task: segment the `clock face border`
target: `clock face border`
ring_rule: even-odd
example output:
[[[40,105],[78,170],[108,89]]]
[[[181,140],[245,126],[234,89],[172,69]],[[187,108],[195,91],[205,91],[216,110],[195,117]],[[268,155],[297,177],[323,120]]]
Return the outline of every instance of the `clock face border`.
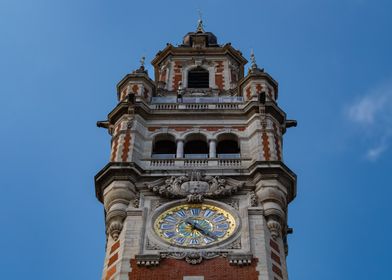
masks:
[[[156,240],[171,247],[175,247],[185,249],[193,249],[215,247],[220,247],[230,242],[240,234],[241,222],[238,211],[232,207],[222,202],[215,201],[211,200],[205,200],[201,203],[189,203],[185,200],[177,200],[179,201],[170,202],[166,203],[155,209],[153,214],[150,220],[150,231]],[[158,223],[158,219],[164,215],[167,211],[178,207],[196,205],[202,205],[211,206],[222,210],[222,212],[229,214],[234,225],[230,230],[230,234],[228,237],[206,244],[201,245],[197,244],[192,245],[190,244],[183,245],[168,241],[167,238],[162,237],[156,230],[156,223]]]

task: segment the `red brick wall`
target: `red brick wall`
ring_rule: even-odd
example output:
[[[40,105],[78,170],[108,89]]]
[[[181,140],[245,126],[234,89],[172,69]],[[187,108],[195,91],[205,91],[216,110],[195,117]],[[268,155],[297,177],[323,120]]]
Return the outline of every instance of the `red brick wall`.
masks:
[[[173,82],[172,86],[173,90],[177,90],[180,82],[182,81],[182,66],[180,62],[175,62],[174,67],[174,73]]]
[[[278,133],[278,128],[276,124],[274,122],[273,124],[274,132],[275,146],[277,154],[277,158],[278,160],[282,160],[281,153],[281,144],[280,139],[281,139]]]
[[[223,73],[224,68],[223,63],[223,61],[216,61],[216,67],[215,78],[215,82],[217,86],[220,90],[223,90],[224,88],[224,82],[225,84]]]
[[[258,273],[256,270],[256,266],[257,260],[253,258],[252,265],[240,267],[238,266],[230,265],[227,259],[223,258],[216,258],[209,260],[203,260],[202,263],[194,265],[189,264],[183,260],[167,259],[163,259],[157,267],[141,267],[137,266],[135,258],[131,260],[131,264],[132,270],[129,274],[129,280],[144,280],[148,279],[161,280],[183,280],[183,276],[204,276],[204,280],[218,280],[222,279],[229,280],[254,280],[258,279]]]
[[[265,130],[266,130],[266,126],[265,125],[261,125],[263,126],[262,138],[263,152],[265,160],[268,161],[270,160],[270,152],[269,145],[268,136]]]
[[[118,250],[120,246],[120,242],[118,241],[112,245],[110,250],[110,254],[114,254],[109,258],[105,271],[104,272],[104,278],[105,280],[109,280],[113,278],[111,277],[116,273],[117,269],[115,264],[116,264],[119,258]]]
[[[139,86],[135,84],[132,86],[132,91],[136,96],[138,94]]]
[[[126,162],[128,158],[128,153],[130,149],[130,146],[131,136],[129,128],[124,138],[124,142],[123,147],[122,156],[121,158],[123,162]]]
[[[272,271],[273,271],[275,275],[274,278],[275,280],[279,280],[283,279],[283,273],[281,267],[282,261],[281,263],[280,254],[279,244],[273,240],[271,238],[270,242],[271,250],[271,259],[273,260],[272,265]]]

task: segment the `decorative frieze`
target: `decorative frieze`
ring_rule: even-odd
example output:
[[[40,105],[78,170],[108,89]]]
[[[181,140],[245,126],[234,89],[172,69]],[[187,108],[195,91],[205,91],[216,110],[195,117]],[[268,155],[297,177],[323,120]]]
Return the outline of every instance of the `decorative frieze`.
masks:
[[[161,258],[166,258],[183,259],[190,264],[196,265],[197,264],[201,263],[204,259],[208,260],[209,259],[220,257],[226,257],[228,256],[228,252],[222,251],[177,251],[173,252],[161,252],[160,254]]]

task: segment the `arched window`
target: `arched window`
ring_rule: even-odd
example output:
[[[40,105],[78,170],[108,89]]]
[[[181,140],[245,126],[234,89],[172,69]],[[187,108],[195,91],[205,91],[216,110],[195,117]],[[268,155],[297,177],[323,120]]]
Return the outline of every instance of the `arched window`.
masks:
[[[189,136],[188,136],[185,143],[184,150],[185,158],[208,158],[209,150],[208,145],[206,139],[203,135],[199,134],[193,134]]]
[[[218,158],[240,158],[240,149],[237,136],[233,134],[223,134],[218,137],[218,142],[216,151],[217,153]]]
[[[173,136],[168,134],[166,135],[159,135],[155,137],[153,145],[152,154],[152,158],[175,158],[176,152],[176,145],[175,140]]]
[[[199,66],[190,70],[188,73],[188,88],[209,88],[209,71]]]

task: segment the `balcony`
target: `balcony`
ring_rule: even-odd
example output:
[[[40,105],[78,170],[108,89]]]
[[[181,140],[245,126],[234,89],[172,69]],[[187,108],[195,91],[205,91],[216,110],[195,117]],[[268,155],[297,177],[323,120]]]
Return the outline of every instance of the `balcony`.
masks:
[[[155,104],[151,105],[152,109],[161,110],[229,110],[242,109],[243,105],[240,103],[218,103],[214,104],[200,103],[163,103],[159,104]]]
[[[214,97],[184,97],[178,100],[176,96],[169,96],[167,97],[152,97],[151,102],[151,104],[209,104],[230,103],[243,103],[244,101],[243,97],[239,96]]]
[[[229,110],[242,109],[244,105],[243,101],[243,97],[236,96],[218,97],[183,97],[181,100],[176,97],[172,96],[170,97],[152,97],[150,105],[151,109],[162,110],[225,110]]]
[[[236,169],[243,168],[246,166],[248,166],[251,160],[249,159],[243,159],[239,158],[235,159],[231,158],[232,159],[219,158],[215,159],[205,158],[185,158],[177,159],[172,158],[160,159],[152,158],[143,160],[145,167],[149,169],[180,169],[195,168],[199,167],[211,169],[230,169],[234,168]]]

